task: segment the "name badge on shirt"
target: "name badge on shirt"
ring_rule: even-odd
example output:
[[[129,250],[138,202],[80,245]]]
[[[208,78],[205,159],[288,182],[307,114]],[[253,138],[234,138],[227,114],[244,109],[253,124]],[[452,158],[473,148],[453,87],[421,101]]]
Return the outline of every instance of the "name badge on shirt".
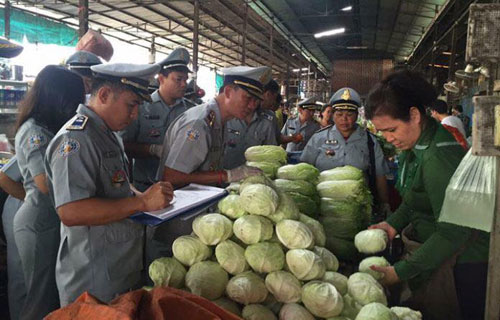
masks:
[[[297,129],[294,127],[288,126],[288,129],[295,130]]]
[[[145,115],[145,117],[144,115],[145,119],[150,120],[159,120],[160,118],[160,116],[158,115]]]
[[[240,135],[240,131],[233,129],[228,129],[229,133],[232,133],[236,135]]]
[[[327,140],[326,139],[325,144],[332,145],[338,145],[338,140],[333,139],[331,140]]]

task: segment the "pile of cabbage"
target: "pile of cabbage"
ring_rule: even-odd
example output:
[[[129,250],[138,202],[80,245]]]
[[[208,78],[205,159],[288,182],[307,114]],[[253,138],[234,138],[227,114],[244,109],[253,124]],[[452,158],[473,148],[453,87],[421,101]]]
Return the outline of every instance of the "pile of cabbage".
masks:
[[[273,145],[261,145],[259,146],[255,146],[248,148],[245,152],[245,159],[247,160],[246,164],[249,166],[256,167],[262,170],[266,176],[271,179],[275,179],[278,168],[279,168],[287,163],[287,153],[282,147]]]
[[[277,188],[291,197],[299,209],[300,212],[309,216],[317,218],[317,215],[319,210],[320,198],[316,189],[316,185],[320,174],[318,168],[306,163],[300,163],[295,165],[291,164],[280,167],[277,171],[277,179],[274,181]]]
[[[326,247],[335,253],[340,258],[344,260],[352,260],[357,258],[357,251],[354,245],[354,238],[356,234],[367,227],[370,221],[371,215],[371,207],[372,199],[362,171],[352,166],[344,166],[321,172],[319,176],[317,187],[318,192],[321,197],[319,215],[318,219],[328,232]]]

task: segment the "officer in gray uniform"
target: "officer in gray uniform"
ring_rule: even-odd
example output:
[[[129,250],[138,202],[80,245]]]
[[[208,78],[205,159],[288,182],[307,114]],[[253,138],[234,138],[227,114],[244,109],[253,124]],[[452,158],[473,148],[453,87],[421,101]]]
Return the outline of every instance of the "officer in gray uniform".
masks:
[[[264,85],[263,91],[263,100],[261,103],[260,109],[271,118],[273,123],[275,127],[276,141],[281,142],[281,126],[278,125],[277,117],[275,112],[278,107],[276,103],[277,97],[281,94],[279,93],[280,89],[279,84],[272,78],[268,83]]]
[[[91,67],[95,79],[93,85],[89,105],[80,105],[75,116],[58,132],[48,147],[45,163],[51,194],[61,220],[61,238],[56,267],[56,280],[62,307],[72,302],[85,291],[106,302],[126,291],[140,287],[141,273],[143,266],[143,227],[126,218],[139,211],[154,211],[166,207],[172,199],[173,193],[171,185],[165,182],[156,183],[143,193],[138,193],[134,196],[129,181],[127,160],[121,141],[115,132],[122,130],[137,117],[138,109],[143,100],[149,100],[148,87],[149,79],[160,70],[158,65],[117,64],[101,64]]]
[[[152,102],[146,103],[139,108],[139,114],[137,120],[123,130],[120,134],[124,141],[126,154],[133,159],[133,184],[139,191],[143,191],[153,184],[155,180],[156,172],[159,166],[159,157],[161,154],[161,146],[167,129],[174,120],[191,106],[184,97],[188,75],[191,72],[187,66],[190,61],[189,52],[184,48],[176,48],[162,61],[159,64],[161,67],[158,77],[159,87],[151,96]]]
[[[273,117],[259,108],[247,119],[242,120],[235,118],[228,121],[225,126],[223,165],[224,169],[232,169],[244,164],[246,161],[244,153],[248,147],[260,145],[277,145],[276,134],[276,126]]]
[[[259,67],[255,68],[243,66],[223,69],[224,83],[217,96],[206,103],[190,109],[180,116],[169,128],[165,136],[163,147],[163,152],[160,162],[161,166],[158,171],[157,179],[171,182],[176,188],[191,183],[214,185],[221,185],[228,182],[238,181],[252,175],[260,174],[261,170],[243,165],[230,170],[223,170],[222,159],[223,159],[224,125],[227,121],[233,118],[244,119],[253,113],[262,97],[262,82],[270,77],[271,69],[267,67]],[[171,246],[174,239],[181,235],[191,233],[191,219],[187,220],[177,218],[160,225],[154,234],[153,239],[156,243],[156,257],[171,255]]]
[[[361,105],[361,100],[359,94],[354,90],[350,88],[342,88],[333,95],[329,102],[334,111],[333,115],[335,124],[326,127],[316,132],[311,138],[304,149],[300,160],[316,166],[321,171],[330,169],[341,166],[350,165],[362,170],[368,175],[368,170],[370,166],[370,153],[368,145],[370,138],[372,147],[376,178],[376,189],[380,203],[387,204],[388,200],[387,189],[387,184],[385,176],[389,171],[388,165],[384,157],[382,150],[375,137],[364,129],[358,126],[356,122],[358,115],[358,110]]]
[[[298,103],[298,108],[299,114],[297,117],[288,119],[282,129],[281,134],[289,138],[283,142],[287,143],[286,150],[287,152],[302,151],[311,137],[320,127],[318,123],[313,118],[315,110],[319,107],[314,98],[306,98]]]
[[[92,53],[87,51],[81,50],[82,51],[77,51],[71,55],[66,59],[66,65],[68,69],[77,73],[81,76],[84,82],[86,95],[86,103],[90,97],[89,93],[92,85],[92,73],[90,67],[94,65],[102,64],[101,59],[96,55]]]
[[[13,223],[15,215],[22,204],[25,194],[22,184],[22,176],[18,165],[16,155],[8,161],[8,163],[3,166],[0,172],[0,187],[9,194],[4,204],[2,218],[3,228],[7,244],[7,265],[9,314],[12,320],[16,320],[20,318],[26,297],[26,289],[23,271],[20,267],[22,262],[16,245],[14,236]]]

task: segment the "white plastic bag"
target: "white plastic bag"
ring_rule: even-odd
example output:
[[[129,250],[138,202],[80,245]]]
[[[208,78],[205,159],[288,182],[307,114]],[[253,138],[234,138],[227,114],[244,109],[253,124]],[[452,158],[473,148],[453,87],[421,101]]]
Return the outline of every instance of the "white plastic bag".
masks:
[[[497,165],[497,158],[493,156],[474,156],[470,149],[457,168],[450,181],[447,187],[444,201],[438,221],[452,223],[458,225],[490,232],[491,230],[495,208]]]

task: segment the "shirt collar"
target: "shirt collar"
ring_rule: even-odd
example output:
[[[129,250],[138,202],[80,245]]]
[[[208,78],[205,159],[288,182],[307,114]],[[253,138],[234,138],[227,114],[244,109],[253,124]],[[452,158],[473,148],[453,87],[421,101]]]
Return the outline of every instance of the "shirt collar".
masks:
[[[87,116],[90,119],[92,119],[92,122],[96,124],[95,125],[103,130],[111,133],[112,132],[103,119],[89,107],[83,104],[80,104],[77,109],[77,113],[83,115]]]
[[[169,107],[173,107],[179,104],[182,100],[182,98],[176,99],[172,105],[168,105],[162,98],[158,89],[151,94],[152,103],[160,102],[165,106]]]
[[[437,128],[437,122],[433,119],[429,117],[425,117],[425,126],[420,135],[415,145],[412,149],[415,153],[428,149],[432,140],[434,136],[434,134]]]

